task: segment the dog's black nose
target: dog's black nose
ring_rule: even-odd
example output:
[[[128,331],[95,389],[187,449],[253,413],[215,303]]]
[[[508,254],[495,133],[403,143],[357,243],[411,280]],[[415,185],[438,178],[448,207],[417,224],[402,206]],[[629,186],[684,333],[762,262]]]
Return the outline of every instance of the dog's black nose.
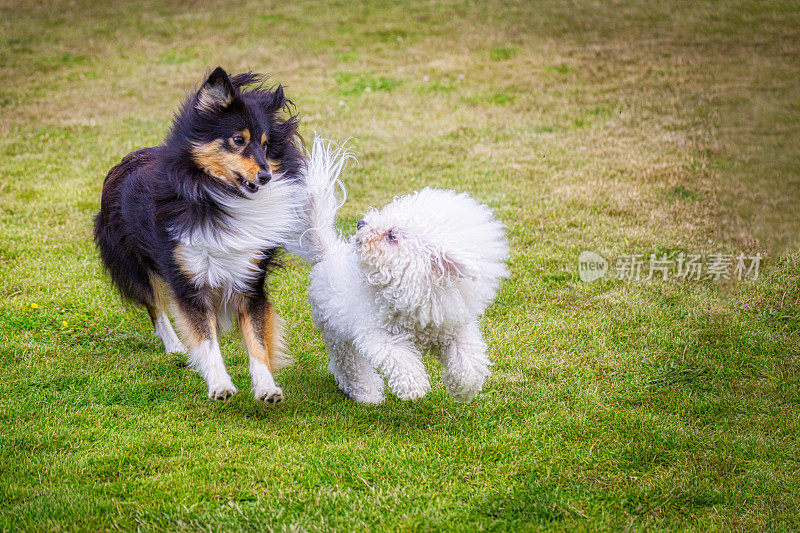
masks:
[[[366,223],[363,219],[358,221],[356,226],[358,231],[359,230],[362,229],[366,224]]]
[[[252,193],[256,193],[259,189],[259,185],[248,180],[243,178],[241,178],[241,183],[244,188],[248,191]]]
[[[257,174],[257,178],[259,183],[263,185],[269,182],[272,176],[270,172],[268,171],[263,170],[259,170]]]

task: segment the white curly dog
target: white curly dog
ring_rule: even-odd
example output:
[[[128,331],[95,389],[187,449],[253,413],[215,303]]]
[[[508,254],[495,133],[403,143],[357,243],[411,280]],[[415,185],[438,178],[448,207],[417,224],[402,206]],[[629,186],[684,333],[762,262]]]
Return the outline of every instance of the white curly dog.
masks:
[[[422,398],[431,387],[421,356],[428,349],[437,354],[445,370],[443,381],[448,392],[458,402],[469,402],[482,388],[491,364],[477,319],[496,296],[501,279],[509,274],[505,265],[509,252],[502,225],[487,206],[478,204],[465,193],[427,188],[398,198],[380,210],[372,209],[358,222],[356,235],[344,240],[335,227],[335,217],[340,205],[335,194],[337,186],[344,188],[338,178],[351,154],[347,150],[315,137],[307,168],[308,203],[305,214],[306,230],[293,250],[312,264],[309,294],[314,322],[323,337],[330,354],[329,368],[341,390],[357,402],[378,403],[384,401],[384,375],[392,392],[403,401]]]

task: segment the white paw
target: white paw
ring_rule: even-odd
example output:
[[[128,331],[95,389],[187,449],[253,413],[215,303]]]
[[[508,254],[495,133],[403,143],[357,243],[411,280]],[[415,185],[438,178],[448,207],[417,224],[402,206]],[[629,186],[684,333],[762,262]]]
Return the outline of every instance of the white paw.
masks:
[[[404,388],[397,390],[392,390],[398,398],[404,401],[411,401],[419,399],[423,397],[428,393],[429,387],[414,387]]]
[[[392,370],[392,374],[387,380],[389,387],[395,395],[403,401],[418,400],[427,394],[431,387],[427,372],[421,361],[417,361],[413,364],[406,364],[402,365],[396,364]]]
[[[220,400],[226,400],[233,396],[237,391],[236,387],[231,382],[226,383],[222,383],[211,385],[209,385],[209,391],[208,395],[209,399]]]
[[[480,392],[481,388],[477,388],[475,389],[462,390],[455,393],[451,393],[453,400],[459,403],[468,403]]]
[[[266,403],[270,403],[275,404],[281,403],[285,400],[283,392],[279,386],[274,388],[258,389],[254,390],[254,398],[258,401],[262,401]]]
[[[455,377],[446,373],[443,379],[444,384],[447,391],[456,402],[463,403],[468,403],[481,391],[486,377],[480,375]]]
[[[393,393],[400,399],[404,401],[412,401],[424,397],[430,389],[430,385],[427,374],[424,371],[420,372],[416,372],[415,375],[411,373],[402,376],[393,380],[389,380],[389,386]]]
[[[379,390],[372,391],[355,391],[348,394],[354,401],[360,403],[376,405],[382,403],[385,399],[383,392]]]
[[[183,343],[179,341],[174,341],[176,342],[165,343],[165,349],[167,354],[172,354],[181,353],[183,354],[188,353],[188,349]]]

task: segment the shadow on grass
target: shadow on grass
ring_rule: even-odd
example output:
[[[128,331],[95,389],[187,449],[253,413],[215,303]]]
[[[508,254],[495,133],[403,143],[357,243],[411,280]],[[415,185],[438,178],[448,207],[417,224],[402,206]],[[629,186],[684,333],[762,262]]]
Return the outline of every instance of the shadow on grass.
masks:
[[[357,404],[339,390],[333,378],[322,370],[310,374],[294,372],[289,379],[278,378],[288,399],[278,406],[255,401],[249,391],[241,389],[233,399],[227,402],[214,402],[203,398],[189,403],[187,416],[217,420],[225,424],[284,428],[307,422],[345,432],[351,437],[358,434],[389,437],[402,440],[415,441],[439,438],[443,436],[473,438],[489,439],[503,417],[500,411],[505,408],[497,406],[485,395],[480,395],[468,405],[454,403],[441,387],[435,387],[426,397],[414,402],[404,402],[392,396],[388,389],[385,403],[378,405]]]

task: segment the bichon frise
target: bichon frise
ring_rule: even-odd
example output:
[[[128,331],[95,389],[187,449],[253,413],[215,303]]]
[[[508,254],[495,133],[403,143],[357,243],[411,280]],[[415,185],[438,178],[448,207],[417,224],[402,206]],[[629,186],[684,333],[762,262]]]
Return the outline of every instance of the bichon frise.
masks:
[[[488,207],[479,204],[464,193],[429,188],[398,198],[380,210],[371,209],[358,223],[356,235],[344,240],[335,227],[335,216],[339,206],[334,189],[342,183],[337,179],[351,153],[317,137],[314,141],[307,169],[308,203],[304,219],[308,227],[294,250],[312,264],[309,294],[314,322],[322,335],[330,354],[329,368],[342,391],[358,402],[375,403],[384,401],[384,375],[392,392],[404,401],[424,397],[430,386],[421,355],[429,349],[436,353],[445,369],[443,381],[447,390],[456,401],[468,402],[479,392],[490,373],[490,361],[477,319],[496,296],[501,279],[508,275],[505,263],[509,254],[503,228]]]

